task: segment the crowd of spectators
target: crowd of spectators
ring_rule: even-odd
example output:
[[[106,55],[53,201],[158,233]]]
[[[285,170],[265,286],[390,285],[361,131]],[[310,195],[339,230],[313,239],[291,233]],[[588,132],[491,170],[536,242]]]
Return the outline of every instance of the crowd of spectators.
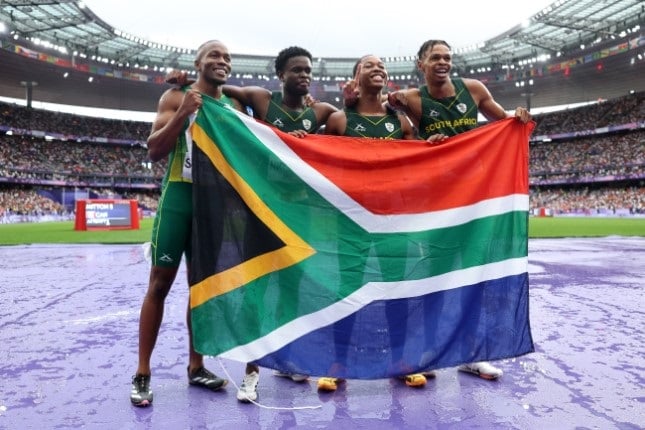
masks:
[[[14,104],[0,103],[0,125],[16,130],[41,131],[85,138],[98,138],[119,139],[145,142],[150,131],[151,124],[144,122],[107,119],[30,108]]]
[[[536,187],[530,190],[531,210],[535,212],[542,208],[546,208],[554,215],[570,214],[583,215],[622,215],[645,214],[645,187],[641,186],[619,187],[613,186],[596,188],[585,187],[579,188],[549,188],[543,189]]]
[[[164,173],[165,163],[149,163],[146,148],[140,145],[122,145],[78,142],[74,141],[48,141],[40,137],[17,135],[5,135],[0,138],[0,177],[17,179],[56,180],[71,182],[81,182],[90,184],[94,182],[104,183],[106,178],[117,183],[152,183],[160,181]]]
[[[69,220],[74,218],[73,208],[69,208],[44,195],[43,191],[51,190],[54,188],[40,186],[36,188],[30,185],[8,185],[0,186],[0,224],[16,222],[30,222],[40,220]],[[129,192],[117,193],[112,190],[98,189],[88,189],[85,194],[94,198],[117,199],[136,199],[140,208],[146,213],[154,213],[158,205],[158,192],[152,191]]]
[[[548,135],[569,132],[580,132],[599,129],[607,126],[641,122],[645,121],[645,92],[640,92],[615,99],[596,103],[576,108],[536,115],[534,117],[537,124],[533,135]]]
[[[140,206],[151,211],[156,210],[160,184],[165,170],[165,162],[150,163],[144,143],[150,128],[150,123],[102,119],[40,110],[0,103],[0,129],[6,131],[0,135],[0,181],[4,184],[0,189],[0,218],[9,214],[61,214],[73,210],[40,195],[37,191],[48,186],[83,188],[100,197],[133,198],[138,200]],[[557,213],[592,213],[599,210],[643,213],[643,198],[645,174],[645,128],[633,127],[627,130],[604,133],[582,133],[578,136],[565,139],[559,138],[549,142],[532,142],[530,150],[531,209],[546,207]],[[604,127],[644,122],[645,114],[645,93],[639,93],[575,109],[535,116],[537,127],[532,136],[555,135],[563,133],[594,130]],[[130,142],[126,144],[105,143],[110,139]],[[58,139],[45,138],[50,133],[58,135]],[[34,133],[37,129],[45,133]]]
[[[68,214],[63,205],[39,194],[33,189],[20,186],[9,187],[0,188],[0,223],[29,221],[40,218],[47,215],[58,217],[64,217]]]
[[[555,143],[537,143],[530,146],[530,163],[529,168],[531,184],[541,184],[556,181],[563,183],[570,183],[579,182],[583,179],[588,179],[613,177],[615,179],[644,177],[645,169],[645,130],[639,130],[595,136],[588,136]]]

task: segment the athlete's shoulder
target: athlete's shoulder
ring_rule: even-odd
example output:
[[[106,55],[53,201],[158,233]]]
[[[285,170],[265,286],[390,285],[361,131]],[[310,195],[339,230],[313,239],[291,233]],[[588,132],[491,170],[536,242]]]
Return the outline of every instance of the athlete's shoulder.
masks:
[[[327,112],[328,114],[329,115],[338,111],[339,109],[327,102],[316,102],[311,105],[312,110],[323,112]]]
[[[173,87],[175,88],[170,88],[164,91],[160,97],[158,105],[160,107],[167,108],[178,107],[181,103],[184,96],[184,92],[181,88]]]
[[[463,77],[465,78],[453,78],[453,81],[458,81],[456,82],[462,81],[463,85],[470,89],[472,88],[476,88],[485,87],[485,86],[480,80],[472,78],[467,78]]]

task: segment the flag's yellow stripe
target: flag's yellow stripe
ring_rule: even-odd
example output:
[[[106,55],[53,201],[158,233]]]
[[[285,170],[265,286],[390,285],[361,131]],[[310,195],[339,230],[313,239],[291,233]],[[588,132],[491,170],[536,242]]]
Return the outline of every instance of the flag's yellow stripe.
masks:
[[[201,127],[195,123],[192,127],[193,138],[199,148],[205,153],[216,168],[228,181],[258,218],[272,230],[286,245],[282,248],[253,258],[227,270],[211,276],[192,286],[190,296],[191,309],[196,307],[211,299],[240,287],[270,272],[283,269],[300,262],[314,254],[315,250],[290,229],[259,197],[247,183],[233,169],[226,160],[219,149]]]

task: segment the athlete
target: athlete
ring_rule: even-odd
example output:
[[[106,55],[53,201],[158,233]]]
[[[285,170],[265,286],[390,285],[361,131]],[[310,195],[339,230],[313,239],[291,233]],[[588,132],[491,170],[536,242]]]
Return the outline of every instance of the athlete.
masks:
[[[500,104],[496,102],[490,92],[481,81],[474,79],[451,77],[452,59],[451,47],[444,40],[428,40],[422,44],[418,52],[417,68],[424,74],[425,84],[420,87],[392,92],[388,96],[389,105],[406,113],[416,127],[421,138],[433,144],[443,142],[451,136],[476,128],[478,124],[478,113],[482,113],[487,120],[494,121],[513,116],[524,124],[531,120],[531,114],[523,107],[517,107],[514,114],[508,114]],[[502,376],[503,371],[487,362],[466,363],[458,367],[460,371],[472,373],[489,380],[494,380]]]
[[[136,373],[133,377],[130,399],[134,406],[148,406],[152,404],[153,394],[150,386],[151,372],[150,360],[158,335],[163,316],[165,299],[175,279],[183,254],[186,259],[186,267],[190,266],[190,245],[192,214],[191,139],[186,134],[192,118],[202,103],[202,97],[210,96],[240,110],[242,104],[222,94],[222,88],[231,71],[231,58],[228,48],[219,41],[211,40],[199,46],[195,60],[195,67],[199,74],[195,82],[185,87],[169,89],[161,96],[151,133],[147,140],[149,157],[154,162],[168,157],[168,166],[162,185],[162,193],[153,226],[151,245],[152,266],[150,272],[148,289],[140,311],[138,363]],[[216,391],[224,387],[228,382],[204,368],[203,356],[194,350],[189,307],[187,317],[189,337],[189,361],[187,369],[189,384]]]
[[[423,43],[418,53],[417,67],[424,74],[425,84],[418,88],[395,91],[388,94],[389,105],[405,112],[416,127],[421,138],[433,143],[441,142],[449,137],[474,128],[478,126],[477,118],[479,113],[489,120],[494,121],[514,116],[525,124],[532,119],[530,113],[523,107],[516,108],[514,115],[506,113],[502,106],[494,100],[490,92],[480,80],[465,78],[451,78],[452,58],[451,49],[447,42],[440,40],[429,40]]]
[[[311,133],[316,133],[326,122],[331,114],[339,110],[332,104],[321,102],[313,102],[309,92],[312,78],[313,58],[310,52],[301,47],[291,46],[279,52],[275,60],[275,71],[282,84],[282,92],[273,92],[260,86],[247,86],[243,87],[227,85],[223,87],[223,93],[238,100],[246,107],[250,108],[255,118],[282,131],[301,138]],[[237,394],[237,399],[242,402],[256,401],[257,397],[256,389],[259,370],[257,365],[249,363],[246,367],[245,376]],[[187,74],[179,72],[171,72],[166,77],[166,82],[184,84],[187,80]],[[274,375],[289,378],[296,382],[305,381],[309,376],[284,372],[275,370]],[[282,174],[278,171],[269,170],[266,175],[277,178]],[[250,225],[246,227],[252,236],[254,225]]]
[[[225,85],[222,90],[227,96],[235,98],[252,110],[254,117],[283,131],[302,138],[309,133],[315,133],[324,125],[331,114],[339,110],[329,103],[314,101],[309,92],[312,78],[313,64],[313,58],[310,52],[301,47],[294,46],[283,49],[279,52],[274,62],[276,74],[282,83],[282,92],[274,92],[259,86],[241,86]],[[174,71],[167,75],[166,82],[183,84],[189,81],[185,73]]]
[[[344,89],[344,96],[352,99],[351,103],[342,110],[332,114],[326,124],[325,134],[356,137],[377,138],[388,140],[395,139],[417,139],[414,130],[408,118],[403,113],[395,111],[383,104],[382,95],[388,80],[388,74],[384,63],[379,57],[372,55],[366,55],[357,61],[353,71],[354,79],[347,84]],[[320,377],[317,384],[320,391],[335,391],[340,383],[345,381],[341,378],[329,377]],[[414,387],[420,387],[425,385],[427,381],[426,375],[420,373],[408,375],[404,377],[406,385]],[[349,345],[351,335],[337,330],[337,345]],[[341,356],[340,361],[344,361],[346,350],[340,349],[337,354]],[[396,309],[394,318],[399,319],[402,313],[400,309]],[[386,308],[388,319],[392,318],[392,309]],[[428,371],[427,376],[431,377],[435,374]],[[393,346],[392,350],[402,350]]]

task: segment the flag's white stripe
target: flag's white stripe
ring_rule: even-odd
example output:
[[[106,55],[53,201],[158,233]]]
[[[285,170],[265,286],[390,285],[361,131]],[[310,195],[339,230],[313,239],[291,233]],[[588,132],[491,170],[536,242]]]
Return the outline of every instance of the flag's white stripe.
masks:
[[[389,283],[385,282],[373,282],[367,284],[344,299],[314,313],[302,316],[290,322],[268,334],[245,345],[239,346],[223,353],[219,356],[242,362],[250,362],[261,358],[268,354],[278,350],[287,344],[302,336],[342,319],[374,301],[415,297],[476,284],[486,281],[527,273],[528,267],[528,257],[521,257],[460,270],[432,277],[419,280],[402,281]]]
[[[356,223],[362,226],[366,231],[375,233],[406,232],[417,232],[460,225],[484,217],[497,215],[514,211],[528,211],[529,205],[529,195],[516,194],[481,201],[471,205],[438,211],[415,214],[379,215],[368,212],[361,205],[342,211]],[[333,194],[325,197],[340,208],[345,209],[338,203],[333,201]]]
[[[357,224],[370,233],[409,232],[415,232],[460,225],[482,217],[497,215],[514,211],[529,211],[529,198],[527,194],[515,194],[481,201],[471,205],[457,208],[418,214],[381,215],[372,213],[359,204],[314,168],[306,163],[267,126],[259,123],[239,113],[240,118],[259,140],[306,182],[328,201],[341,210]]]

